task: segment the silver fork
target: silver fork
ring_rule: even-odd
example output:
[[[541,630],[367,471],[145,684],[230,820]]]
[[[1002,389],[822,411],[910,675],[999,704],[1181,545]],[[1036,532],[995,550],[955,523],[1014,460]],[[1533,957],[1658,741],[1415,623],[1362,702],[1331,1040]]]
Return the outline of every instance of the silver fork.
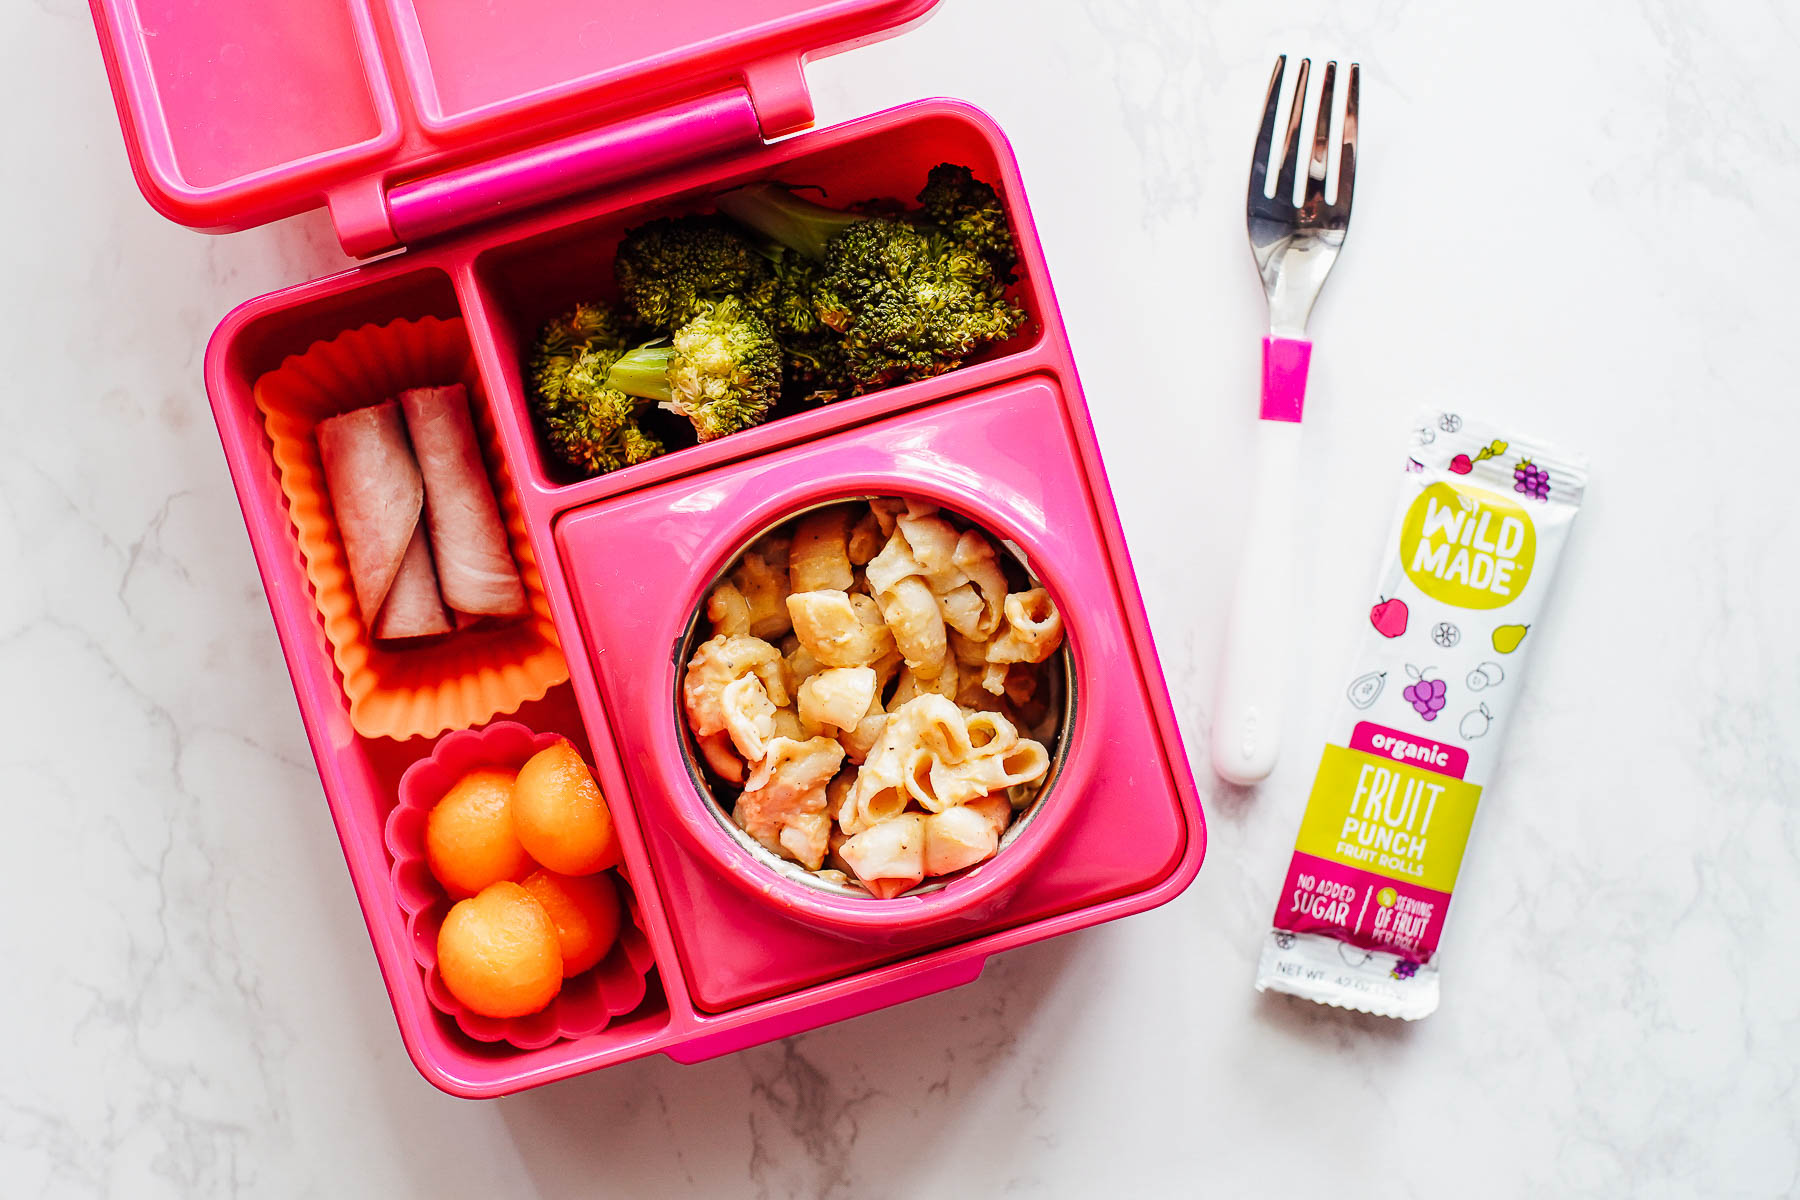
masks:
[[[1249,241],[1266,290],[1271,334],[1264,338],[1260,420],[1257,424],[1253,491],[1246,515],[1245,550],[1235,586],[1210,744],[1215,772],[1240,786],[1260,781],[1272,771],[1279,753],[1282,702],[1289,675],[1288,643],[1293,626],[1298,504],[1300,428],[1311,345],[1305,336],[1309,314],[1343,244],[1351,215],[1358,120],[1359,64],[1351,63],[1335,200],[1326,198],[1336,62],[1326,64],[1301,204],[1293,202],[1311,60],[1300,62],[1274,197],[1265,194],[1286,55],[1275,63],[1250,171],[1247,205]]]

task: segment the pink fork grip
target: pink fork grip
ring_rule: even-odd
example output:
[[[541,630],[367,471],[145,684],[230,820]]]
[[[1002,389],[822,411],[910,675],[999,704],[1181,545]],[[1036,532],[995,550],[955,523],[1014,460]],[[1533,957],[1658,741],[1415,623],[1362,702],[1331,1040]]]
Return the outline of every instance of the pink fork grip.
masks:
[[[1308,340],[1267,337],[1263,338],[1263,360],[1261,406],[1261,419],[1299,423],[1302,419],[1307,375],[1312,346]]]

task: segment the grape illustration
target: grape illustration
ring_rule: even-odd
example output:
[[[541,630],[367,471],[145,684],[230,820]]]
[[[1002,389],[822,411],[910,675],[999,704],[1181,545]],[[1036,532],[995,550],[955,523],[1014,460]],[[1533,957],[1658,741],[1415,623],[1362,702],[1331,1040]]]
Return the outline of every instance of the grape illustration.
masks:
[[[1291,949],[1295,941],[1293,934],[1286,932],[1280,932],[1275,935],[1275,941],[1278,947],[1283,950]]]
[[[1485,704],[1480,704],[1477,708],[1464,715],[1459,725],[1458,734],[1465,740],[1473,740],[1486,735],[1492,723],[1492,715]]]
[[[1461,637],[1460,631],[1457,626],[1452,623],[1446,621],[1435,624],[1431,631],[1431,638],[1436,645],[1442,648],[1451,648],[1457,645]]]
[[[1533,464],[1529,459],[1521,459],[1514,469],[1515,491],[1531,499],[1546,501],[1549,493],[1549,475],[1546,470]]]
[[[1366,710],[1375,703],[1385,686],[1385,672],[1369,672],[1357,678],[1348,688],[1347,697],[1352,706],[1360,710]]]
[[[1447,684],[1441,679],[1427,679],[1424,673],[1432,668],[1418,669],[1409,664],[1406,669],[1415,682],[1403,690],[1403,696],[1424,721],[1434,721],[1447,704]]]
[[[1466,684],[1471,691],[1477,691],[1496,686],[1504,681],[1504,673],[1499,664],[1491,661],[1480,664],[1469,673],[1466,679]]]
[[[1461,428],[1463,423],[1459,415],[1452,413],[1445,413],[1440,416],[1438,424],[1443,431],[1450,433],[1458,432]]]
[[[1391,978],[1398,980],[1410,979],[1416,974],[1419,964],[1411,960],[1401,959],[1396,961],[1391,973]]]

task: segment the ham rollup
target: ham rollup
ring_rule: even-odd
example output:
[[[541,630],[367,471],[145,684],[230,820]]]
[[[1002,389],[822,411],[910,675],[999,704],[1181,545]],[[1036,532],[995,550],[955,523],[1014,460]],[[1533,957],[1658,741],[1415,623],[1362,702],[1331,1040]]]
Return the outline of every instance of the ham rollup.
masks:
[[[399,404],[389,401],[320,421],[315,431],[335,520],[343,542],[356,598],[365,623],[373,627],[419,526],[424,494],[421,472],[408,445]]]
[[[442,602],[428,547],[428,541],[423,522],[416,522],[412,536],[373,629],[373,636],[382,639],[414,638],[447,633],[453,628],[451,619]]]
[[[465,387],[459,384],[448,387],[410,389],[399,394],[426,495],[426,520],[443,600],[457,612],[480,615],[517,615],[527,611],[526,593],[509,549],[507,536],[473,430]]]

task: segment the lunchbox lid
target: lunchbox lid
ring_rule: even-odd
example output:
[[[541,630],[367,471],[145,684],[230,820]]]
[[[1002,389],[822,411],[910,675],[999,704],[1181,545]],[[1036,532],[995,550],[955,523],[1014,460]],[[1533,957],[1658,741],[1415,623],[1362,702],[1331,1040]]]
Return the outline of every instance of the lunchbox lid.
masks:
[[[802,66],[806,60],[892,35],[929,14],[938,0],[657,0],[628,8],[585,0],[90,0],[135,175],[148,201],[167,217],[190,227],[223,232],[247,228],[325,204],[347,252],[363,257],[430,238],[476,220],[805,128],[814,118]]]

